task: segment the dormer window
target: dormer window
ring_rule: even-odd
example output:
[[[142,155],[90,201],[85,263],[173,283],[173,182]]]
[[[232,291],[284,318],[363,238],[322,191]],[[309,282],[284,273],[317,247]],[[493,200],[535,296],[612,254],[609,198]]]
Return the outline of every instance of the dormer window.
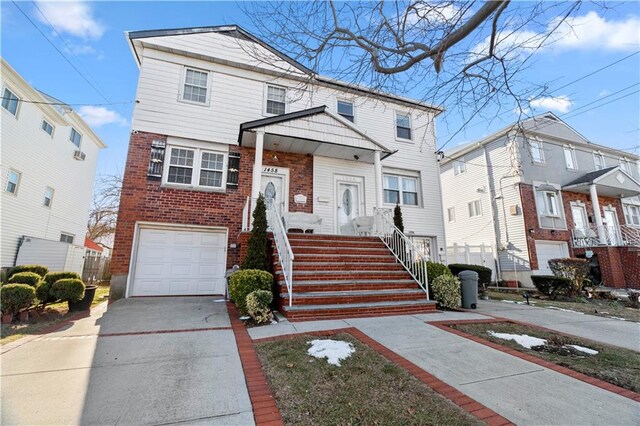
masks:
[[[281,115],[286,113],[286,88],[268,85],[267,87],[266,100],[266,114]]]
[[[355,117],[354,116],[354,106],[353,102],[350,102],[342,100],[337,100],[337,110],[338,114],[350,121],[354,122]]]
[[[207,104],[208,82],[208,72],[187,68],[185,71],[185,78],[182,99],[185,101],[203,104]]]

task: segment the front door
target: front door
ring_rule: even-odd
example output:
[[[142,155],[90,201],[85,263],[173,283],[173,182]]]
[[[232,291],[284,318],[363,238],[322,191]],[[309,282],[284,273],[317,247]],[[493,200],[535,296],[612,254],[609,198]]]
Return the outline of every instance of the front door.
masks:
[[[268,167],[264,167],[261,179],[261,187],[260,192],[264,195],[266,206],[274,205],[279,213],[282,214],[288,211],[288,169]]]
[[[355,235],[355,229],[353,220],[357,217],[362,215],[362,208],[361,204],[362,196],[362,184],[359,182],[338,182],[337,189],[337,227],[338,234],[345,235]]]
[[[619,226],[615,209],[611,208],[604,210],[604,215],[605,223],[604,225],[608,242],[609,244],[614,245],[622,245],[622,239],[620,233]]]

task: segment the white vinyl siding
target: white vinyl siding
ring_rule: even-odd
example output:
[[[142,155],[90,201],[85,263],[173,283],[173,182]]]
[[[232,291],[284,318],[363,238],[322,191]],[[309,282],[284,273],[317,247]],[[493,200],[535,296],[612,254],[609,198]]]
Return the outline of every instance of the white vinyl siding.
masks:
[[[406,113],[396,112],[395,122],[396,128],[396,138],[403,140],[412,140],[411,118],[409,114]]]
[[[14,195],[17,195],[18,190],[20,185],[21,173],[14,170],[9,170],[8,174],[6,188],[5,186],[5,191]]]
[[[593,153],[594,165],[594,166],[596,170],[600,170],[604,169],[606,164],[604,158],[604,157],[601,153],[595,152]]]
[[[167,165],[165,174],[164,183],[170,185],[174,185],[192,188],[213,189],[224,189],[225,185],[225,170],[226,154],[219,152],[214,152],[198,148],[193,148],[169,146]]]
[[[50,187],[46,187],[44,193],[43,206],[51,208],[52,203],[54,194],[54,190]]]
[[[10,113],[15,116],[17,116],[17,112],[19,103],[19,99],[12,91],[7,88],[4,88],[2,102],[2,107]]]
[[[570,170],[577,170],[578,168],[576,160],[575,152],[573,148],[565,146],[563,149],[565,164],[566,168]]]
[[[76,129],[72,127],[70,132],[70,136],[69,139],[76,147],[80,148],[82,137],[82,136]]]
[[[202,104],[206,104],[208,101],[208,86],[209,76],[207,72],[188,68],[185,68],[182,100]]]
[[[545,159],[543,146],[542,142],[534,140],[529,141],[530,148],[531,158],[533,162],[541,164],[545,163]]]
[[[387,204],[395,204],[415,206],[419,205],[418,194],[418,179],[415,177],[384,174],[383,176],[384,188],[384,202]]]
[[[269,85],[267,85],[266,100],[266,108],[265,113],[273,115],[281,115],[286,113],[286,90],[285,88]]]
[[[43,120],[41,125],[41,129],[46,133],[51,136],[53,136],[54,127],[48,122],[49,121]]]
[[[470,218],[481,216],[482,216],[482,205],[480,200],[475,200],[473,201],[468,203],[468,213]]]
[[[337,110],[338,114],[350,121],[355,122],[354,104],[352,102],[341,100],[337,100]]]

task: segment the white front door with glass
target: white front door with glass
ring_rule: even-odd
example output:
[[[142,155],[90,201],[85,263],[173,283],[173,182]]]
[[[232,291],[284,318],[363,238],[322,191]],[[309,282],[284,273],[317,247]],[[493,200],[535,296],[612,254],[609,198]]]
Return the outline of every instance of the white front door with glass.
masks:
[[[609,244],[614,245],[622,245],[622,239],[620,234],[620,230],[616,210],[613,208],[608,208],[604,210],[604,217],[605,221],[604,225],[608,242]]]
[[[354,219],[360,216],[364,215],[364,210],[362,194],[363,190],[363,182],[361,178],[350,178],[350,181],[337,181],[337,194],[336,198],[337,212],[337,232],[341,235],[355,235]]]
[[[288,182],[289,170],[285,168],[268,167],[264,167],[261,177],[261,186],[260,193],[265,197],[265,202],[268,206],[273,204],[280,213],[281,215],[288,210]]]

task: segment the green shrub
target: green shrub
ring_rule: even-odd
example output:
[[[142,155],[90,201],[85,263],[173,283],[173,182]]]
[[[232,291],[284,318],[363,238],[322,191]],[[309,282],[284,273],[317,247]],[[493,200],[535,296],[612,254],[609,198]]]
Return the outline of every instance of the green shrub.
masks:
[[[478,265],[460,264],[450,264],[448,266],[453,275],[458,276],[459,273],[466,270],[471,271],[478,273],[478,287],[485,287],[491,284],[492,270],[486,267]]]
[[[35,287],[41,281],[42,277],[36,273],[32,272],[19,272],[14,274],[13,274],[9,280],[9,283],[14,284],[26,284]]]
[[[590,271],[590,262],[588,259],[574,258],[561,258],[559,259],[552,259],[548,261],[551,270],[555,276],[567,278],[571,280],[571,286],[566,293],[569,295],[576,295],[580,293],[585,285],[589,282],[588,278]]]
[[[428,261],[427,264],[427,272],[428,280],[431,282],[440,276],[444,275],[449,276],[453,276],[449,268],[445,265],[441,263]]]
[[[75,302],[81,300],[84,295],[85,286],[82,280],[70,278],[71,279],[61,279],[52,284],[50,291],[51,296],[57,300]]]
[[[460,282],[457,278],[451,275],[441,275],[433,280],[430,287],[433,294],[433,297],[440,307],[452,309],[459,307],[461,303]]]
[[[255,269],[266,271],[270,271],[270,258],[268,250],[267,221],[266,205],[262,194],[259,194],[253,214],[253,223],[250,237],[247,243],[247,252],[245,257],[242,262],[242,269],[248,270]]]
[[[37,274],[41,277],[44,277],[48,272],[48,268],[44,266],[38,265],[20,265],[14,267],[8,270],[7,277],[9,279],[15,274],[25,272],[32,272]]]
[[[41,280],[35,288],[36,297],[42,306],[46,305],[47,303],[51,303],[55,301],[54,297],[50,293],[50,291],[52,284],[51,284],[44,280]]]
[[[269,306],[273,299],[273,295],[271,291],[261,290],[256,290],[247,295],[246,300],[247,313],[259,324],[271,322],[273,316]]]
[[[0,299],[1,309],[3,313],[10,313],[14,315],[18,313],[21,310],[30,307],[35,298],[35,290],[32,286],[25,284],[6,284],[0,291]]]
[[[257,290],[263,290],[271,292],[273,283],[273,277],[269,272],[253,269],[248,269],[235,272],[230,276],[229,287],[229,295],[236,305],[241,314],[247,314],[246,299],[249,294]]]
[[[51,285],[57,281],[63,279],[74,279],[81,280],[81,276],[75,272],[49,272],[44,276],[44,280]]]
[[[534,285],[539,292],[552,298],[560,294],[566,294],[571,291],[572,283],[569,278],[554,276],[556,275],[532,275],[531,278]]]

